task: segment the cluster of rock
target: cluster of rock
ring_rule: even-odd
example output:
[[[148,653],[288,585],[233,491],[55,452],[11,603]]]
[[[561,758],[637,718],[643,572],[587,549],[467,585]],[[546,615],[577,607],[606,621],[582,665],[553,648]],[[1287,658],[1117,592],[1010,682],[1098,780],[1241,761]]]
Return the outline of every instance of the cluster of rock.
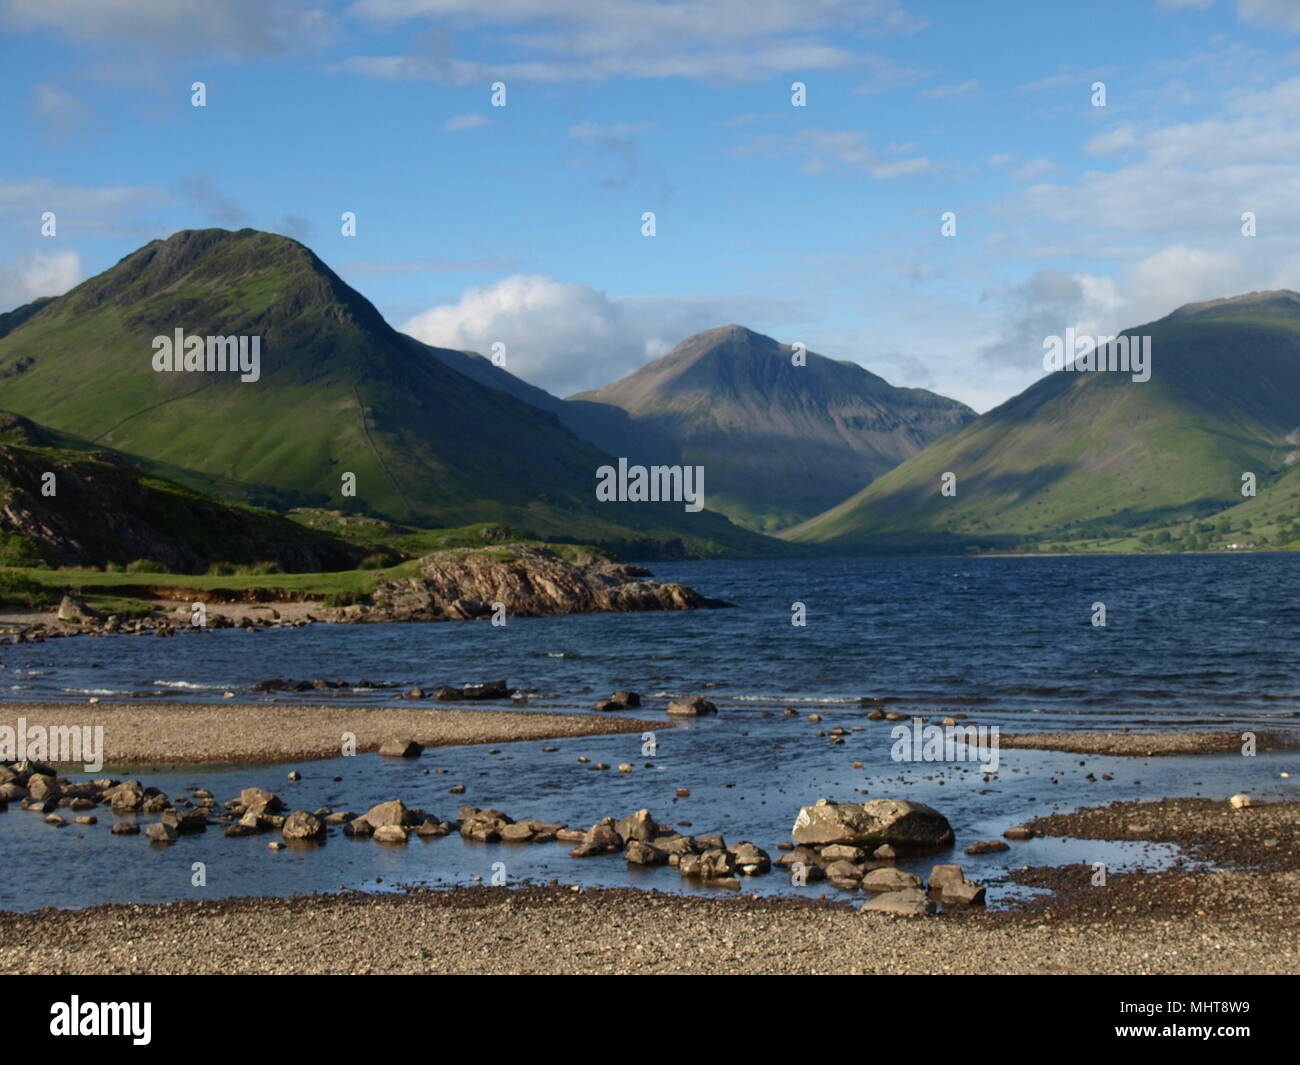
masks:
[[[426,556],[419,561],[419,576],[383,581],[372,591],[369,604],[354,604],[327,612],[327,620],[352,623],[369,622],[465,620],[494,617],[501,603],[507,616],[530,617],[580,613],[695,609],[727,606],[721,601],[708,598],[681,584],[649,581],[649,570],[583,553],[565,559],[548,547],[516,543],[483,548],[443,551]]]
[[[676,867],[683,878],[702,882],[705,886],[739,889],[739,876],[754,876],[771,872],[772,863],[768,853],[750,842],[744,841],[728,846],[720,834],[714,833],[686,836],[668,826],[657,824],[648,810],[642,809],[624,819],[606,818],[584,831],[561,829],[554,834],[559,841],[577,843],[570,856],[581,858],[621,852],[630,866],[662,866]]]
[[[865,891],[875,896],[862,907],[865,912],[883,912],[907,915],[934,913],[936,900],[946,908],[984,904],[985,888],[966,880],[958,866],[933,866],[928,890],[921,877],[897,868],[893,863],[899,859],[951,846],[954,838],[950,824],[943,815],[922,803],[893,799],[878,799],[863,803],[838,803],[824,798],[814,805],[801,808],[792,830],[793,845],[777,862],[802,883],[824,881],[843,891]]]
[[[516,689],[512,688],[502,679],[463,687],[444,685],[427,690],[421,686],[413,686],[403,693],[402,698],[414,700],[430,698],[440,701],[488,700],[523,696]],[[344,689],[378,689],[403,687],[400,683],[362,680],[353,685],[345,680],[329,680],[316,678],[311,681],[270,678],[254,684],[251,690],[262,693],[322,691]]]
[[[103,805],[122,818],[111,827],[114,834],[136,835],[143,829],[133,815],[158,815],[142,831],[152,841],[162,843],[221,824],[230,838],[274,832],[279,837],[268,845],[278,849],[287,841],[321,841],[336,827],[349,838],[404,845],[412,834],[435,839],[456,832],[475,842],[571,843],[575,859],[620,853],[630,867],[676,867],[683,878],[709,886],[739,889],[741,878],[769,873],[774,865],[767,851],[746,840],[729,846],[719,833],[684,835],[642,809],[623,819],[608,817],[583,830],[534,818],[516,821],[499,809],[462,806],[455,820],[444,820],[393,798],[361,814],[329,808],[290,811],[281,798],[263,787],[247,787],[235,798],[220,804],[206,788],[190,787],[191,796],[172,798],[136,779],[69,782],[48,765],[29,761],[0,764],[0,812],[15,801],[59,827],[69,823],[60,809],[72,814],[73,824],[93,825],[97,819],[86,812]],[[825,799],[801,809],[778,864],[798,883],[826,882],[842,890],[872,894],[863,911],[912,915],[984,904],[985,888],[966,879],[959,865],[934,865],[928,882],[893,865],[898,860],[952,845],[954,835],[946,817],[924,804],[892,798],[845,804]],[[968,854],[997,849],[994,841],[972,844]],[[1027,838],[1027,830],[1008,829],[1009,838]],[[405,747],[380,753],[410,755]]]

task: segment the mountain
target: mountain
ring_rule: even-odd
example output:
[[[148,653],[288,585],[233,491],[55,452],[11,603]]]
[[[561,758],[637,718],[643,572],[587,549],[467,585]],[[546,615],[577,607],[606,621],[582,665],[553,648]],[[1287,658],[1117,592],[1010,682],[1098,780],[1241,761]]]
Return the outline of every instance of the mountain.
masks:
[[[760,552],[780,549],[710,513],[685,514],[680,503],[602,504],[595,499],[596,470],[610,458],[566,429],[553,414],[451,368],[426,346],[392,329],[374,308],[305,247],[290,238],[252,230],[186,230],[150,243],[66,294],[0,316],[0,400],[7,409],[125,456],[191,488],[268,506],[332,506],[430,527],[502,521],[530,536],[595,542],[653,554],[666,542],[671,550]],[[155,338],[172,338],[179,329],[188,337],[260,337],[260,374],[248,382],[230,370],[155,370]],[[355,495],[342,495],[347,473],[355,475]]]
[[[856,363],[833,360],[807,351],[805,366],[792,363],[793,348],[736,324],[692,335],[667,354],[613,384],[569,398],[581,406],[576,431],[609,451],[642,461],[683,461],[704,466],[707,504],[743,525],[762,530],[780,529],[823,511],[976,416],[965,405],[922,389],[894,387]],[[612,407],[627,413],[630,425],[614,423],[606,412]]]
[[[83,443],[52,432],[21,417],[0,410],[0,564],[80,566],[123,565],[140,560],[158,563],[173,572],[201,572],[217,561],[236,564],[274,563],[287,572],[314,572],[354,568],[367,552],[363,549],[271,513],[215,500],[167,481],[147,476],[115,453],[86,449]]]
[[[933,549],[1015,545],[1024,541],[1121,535],[1128,530],[1192,521],[1243,503],[1242,473],[1255,473],[1260,498],[1271,492],[1295,462],[1300,418],[1300,294],[1280,290],[1184,306],[1164,318],[1121,335],[1151,338],[1151,375],[1145,383],[1119,372],[1052,372],[1009,401],[932,446],[840,504],[785,534],[789,539],[855,550]],[[941,477],[946,471],[956,475],[955,496],[940,494]]]

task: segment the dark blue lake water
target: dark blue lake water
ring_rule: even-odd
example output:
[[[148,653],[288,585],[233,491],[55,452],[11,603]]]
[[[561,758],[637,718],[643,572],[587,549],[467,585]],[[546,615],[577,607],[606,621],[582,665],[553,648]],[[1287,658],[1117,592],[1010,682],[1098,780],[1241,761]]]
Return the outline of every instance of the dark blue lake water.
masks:
[[[1083,558],[886,559],[655,564],[655,574],[737,604],[719,611],[513,619],[502,629],[482,623],[313,627],[248,633],[224,630],[182,636],[79,638],[0,648],[0,686],[9,700],[138,699],[220,701],[228,690],[240,701],[393,701],[402,688],[269,697],[249,691],[264,678],[371,680],[425,686],[500,679],[535,692],[527,709],[584,707],[622,687],[653,697],[632,716],[664,721],[653,758],[643,757],[639,734],[433,750],[409,763],[365,755],[290,766],[146,767],[133,772],[172,795],[201,784],[223,801],[251,783],[272,787],[296,808],[364,809],[394,796],[448,819],[465,803],[584,826],[643,807],[687,832],[722,831],[730,842],[748,838],[774,854],[800,807],[819,798],[908,797],[946,813],[958,835],[956,851],[904,866],[925,873],[933,861],[956,860],[992,887],[994,904],[1013,891],[998,879],[1012,866],[1071,861],[1158,864],[1176,856],[1170,847],[1035,840],[1004,853],[968,859],[960,849],[1042,812],[1125,799],[1248,791],[1262,798],[1296,797],[1300,758],[1295,752],[1167,758],[1116,758],[1002,749],[1000,773],[990,779],[971,763],[896,763],[887,723],[867,721],[863,696],[904,713],[960,712],[1007,730],[1300,728],[1300,557],[1293,555]],[[501,877],[687,890],[675,870],[629,871],[620,858],[572,859],[563,845],[467,844],[457,836],[394,848],[332,836],[327,843],[269,852],[264,837],[225,839],[217,828],[160,850],[139,837],[111,837],[112,813],[101,807],[98,826],[55,830],[15,806],[0,818],[0,907],[11,909],[392,886],[398,882],[442,885]],[[716,701],[721,713],[676,728],[662,713],[664,696],[699,692]],[[821,885],[798,889],[775,873],[746,882],[746,891],[834,893]],[[634,763],[634,773],[592,772],[577,756],[609,764]],[[816,733],[838,725],[850,730],[841,746]],[[207,886],[191,886],[194,861],[206,863]],[[795,601],[806,605],[807,626],[790,625]],[[1106,604],[1106,627],[1091,625],[1095,603]],[[467,786],[464,796],[448,795],[451,781]],[[289,767],[302,770],[302,781],[286,782]]]

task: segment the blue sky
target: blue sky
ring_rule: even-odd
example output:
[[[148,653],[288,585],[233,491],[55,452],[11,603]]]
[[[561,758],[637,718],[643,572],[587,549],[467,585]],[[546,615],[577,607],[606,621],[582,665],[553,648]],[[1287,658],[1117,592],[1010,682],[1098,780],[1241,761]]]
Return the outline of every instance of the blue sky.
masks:
[[[1291,0],[1122,0],[1086,3],[940,0],[715,0],[709,3],[630,0],[372,0],[328,4],[272,0],[0,0],[0,135],[10,149],[0,161],[0,310],[67,289],[151,239],[185,228],[254,226],[304,241],[397,325],[430,342],[485,351],[502,341],[510,370],[561,395],[616,379],[693,332],[733,321],[836,358],[854,359],[896,384],[926,386],[988,410],[1041,375],[1042,337],[1066,330],[1111,331],[1157,318],[1183,303],[1263,288],[1300,287],[1300,2]],[[357,212],[357,236],[340,235],[341,212]],[[58,215],[57,237],[41,237],[42,212]],[[1258,236],[1241,235],[1241,212],[1256,212]],[[192,82],[207,84],[207,107],[191,107]],[[942,212],[957,213],[957,236],[940,235]],[[490,106],[494,81],[506,83],[506,107]],[[806,84],[806,107],[791,106],[794,81]],[[656,213],[656,236],[641,236],[644,211]],[[1105,82],[1106,107],[1091,104],[1095,81]]]

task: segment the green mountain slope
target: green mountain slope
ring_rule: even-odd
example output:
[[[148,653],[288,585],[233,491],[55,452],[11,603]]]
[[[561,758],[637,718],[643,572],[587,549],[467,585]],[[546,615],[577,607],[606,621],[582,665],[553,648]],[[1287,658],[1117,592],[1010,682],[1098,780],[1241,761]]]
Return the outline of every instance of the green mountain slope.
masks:
[[[618,544],[649,544],[680,540],[693,552],[778,550],[711,514],[688,515],[668,504],[599,504],[594,500],[595,470],[608,458],[567,430],[554,415],[447,368],[426,346],[391,329],[372,306],[299,242],[265,232],[212,230],[185,231],[149,244],[59,298],[21,308],[0,319],[0,403],[38,422],[133,457],[159,473],[195,488],[278,507],[316,505],[356,510],[428,526],[454,526],[483,521],[506,522],[530,535]],[[261,336],[261,377],[248,384],[230,372],[154,372],[152,339],[180,328],[188,335]],[[342,495],[343,474],[355,474],[356,497]]]
[[[933,549],[971,545],[1008,546],[1027,540],[1087,537],[1192,520],[1241,503],[1242,473],[1254,472],[1263,496],[1287,469],[1300,419],[1300,294],[1273,291],[1184,307],[1163,319],[1127,332],[1152,337],[1152,376],[1143,384],[1122,373],[1057,372],[885,475],[854,496],[785,534],[794,541],[826,543],[842,549]],[[941,495],[941,478],[946,471],[956,475],[956,496]]]
[[[351,569],[367,554],[366,549],[269,512],[219,501],[167,481],[151,477],[112,452],[86,449],[83,443],[48,431],[21,417],[0,411],[0,565],[52,564],[63,566],[123,565],[145,559],[175,572],[201,572],[213,563],[252,564],[273,562],[288,573]]]
[[[684,461],[705,466],[709,505],[740,523],[763,530],[776,530],[819,513],[975,416],[965,405],[921,389],[894,387],[854,362],[836,361],[808,352],[805,365],[793,365],[791,347],[734,324],[691,336],[669,353],[612,385],[572,397],[585,418],[573,428],[609,451],[646,461]],[[612,407],[626,411],[631,425],[613,424],[603,412]]]

